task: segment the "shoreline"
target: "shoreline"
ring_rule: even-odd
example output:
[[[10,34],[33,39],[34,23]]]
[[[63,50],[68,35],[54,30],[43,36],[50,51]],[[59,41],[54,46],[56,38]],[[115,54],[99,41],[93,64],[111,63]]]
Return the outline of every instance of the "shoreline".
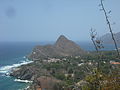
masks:
[[[8,65],[0,67],[0,73],[3,74],[8,75],[9,77],[9,75],[12,71],[13,70],[14,70],[19,67],[23,65],[26,65],[30,63],[32,63],[34,62],[30,60],[29,61],[27,57],[26,60],[20,61],[19,63],[11,64],[13,65]]]
[[[0,67],[0,72],[1,76],[7,77],[11,77],[12,79],[12,76],[10,74],[14,72],[14,71],[19,69],[19,67],[23,66],[21,65],[26,65],[34,62],[30,60],[24,56],[23,58],[26,60],[23,60],[17,63],[11,65],[7,65]],[[15,79],[13,79],[14,82],[25,83],[31,83],[34,81],[25,80],[17,79],[15,76]],[[31,85],[27,85],[24,89],[23,87],[23,90],[27,90],[30,86]]]
[[[16,82],[27,83],[32,83],[34,81],[25,80],[17,79],[13,80]]]

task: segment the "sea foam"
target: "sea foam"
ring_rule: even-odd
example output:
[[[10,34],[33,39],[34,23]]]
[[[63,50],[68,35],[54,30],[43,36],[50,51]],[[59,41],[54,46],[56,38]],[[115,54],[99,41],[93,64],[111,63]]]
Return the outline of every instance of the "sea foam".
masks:
[[[33,62],[34,61],[24,60],[26,61],[21,61],[20,63],[9,65],[4,66],[0,67],[0,73],[2,73],[8,75],[9,75],[10,71],[13,69],[22,65],[25,65]]]
[[[20,82],[23,83],[32,83],[32,81],[27,80],[15,79],[14,81]]]

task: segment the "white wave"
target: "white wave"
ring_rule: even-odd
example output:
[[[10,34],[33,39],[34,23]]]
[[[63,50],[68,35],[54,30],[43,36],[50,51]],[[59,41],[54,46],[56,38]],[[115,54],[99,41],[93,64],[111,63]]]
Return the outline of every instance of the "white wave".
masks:
[[[27,80],[15,79],[14,81],[25,83],[32,83],[32,81]]]
[[[21,61],[20,63],[11,65],[4,66],[0,67],[0,73],[8,74],[9,76],[9,72],[14,68],[19,67],[19,66],[28,64],[33,62],[34,61],[30,61],[26,60],[27,61]]]
[[[20,90],[28,90],[30,86],[26,86],[28,87],[21,89],[17,89]]]
[[[24,89],[27,90],[31,87],[29,86],[28,86]]]
[[[26,58],[26,56],[22,57],[25,58]]]

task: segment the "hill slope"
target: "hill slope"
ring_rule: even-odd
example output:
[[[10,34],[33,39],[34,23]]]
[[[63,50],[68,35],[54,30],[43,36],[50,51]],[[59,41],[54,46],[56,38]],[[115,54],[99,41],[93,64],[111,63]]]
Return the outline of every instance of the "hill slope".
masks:
[[[57,57],[61,56],[59,57],[66,56],[79,56],[85,54],[86,52],[82,49],[75,43],[72,41],[67,39],[65,36],[61,35],[57,40],[54,45],[50,45],[40,46],[36,46],[33,50],[31,54],[30,53],[29,58],[34,60],[36,59],[45,58]]]
[[[108,33],[104,35],[101,37],[101,40],[105,43],[112,44],[113,42],[112,38],[110,33]],[[119,45],[120,43],[120,32],[114,34],[116,40]]]

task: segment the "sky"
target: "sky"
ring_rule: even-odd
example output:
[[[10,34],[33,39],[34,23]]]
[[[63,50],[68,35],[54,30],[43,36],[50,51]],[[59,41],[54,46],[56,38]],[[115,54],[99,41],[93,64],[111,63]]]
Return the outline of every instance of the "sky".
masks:
[[[99,6],[100,0],[0,0],[0,42],[11,42],[26,41],[24,42],[31,41],[38,41],[36,42],[43,41],[55,41],[60,35],[64,35],[70,39],[76,41],[89,41],[90,39],[90,29],[92,28],[96,29],[97,33],[98,33],[98,37],[103,35],[109,32],[109,30],[106,24],[104,15]],[[110,10],[112,11],[109,18],[111,21],[111,23],[116,23],[111,27],[113,28],[113,32],[120,32],[120,11],[119,13],[120,5],[120,0],[106,0],[104,1],[105,7],[108,11]]]

